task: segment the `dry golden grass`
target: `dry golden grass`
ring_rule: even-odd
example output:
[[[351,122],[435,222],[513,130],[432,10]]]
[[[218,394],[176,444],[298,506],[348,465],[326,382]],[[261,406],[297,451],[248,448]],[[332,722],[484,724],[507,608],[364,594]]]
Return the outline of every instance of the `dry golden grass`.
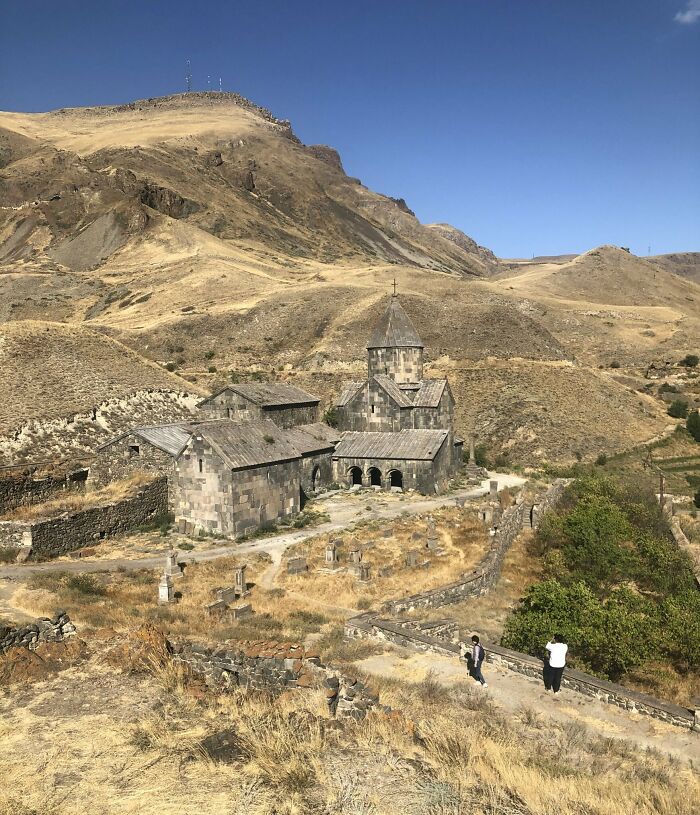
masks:
[[[240,690],[221,695],[191,696],[181,674],[169,666],[150,675],[123,675],[92,662],[16,695],[0,697],[0,774],[13,782],[0,785],[1,815],[77,815],[86,811],[100,815],[179,815],[183,813],[250,815],[464,815],[477,812],[484,815],[691,815],[700,796],[700,780],[691,769],[658,753],[638,751],[632,742],[601,737],[577,722],[549,722],[524,710],[515,718],[505,719],[482,694],[439,689],[429,677],[418,683],[387,681],[381,684],[382,699],[401,712],[371,714],[364,722],[342,721],[330,726],[322,692],[290,691],[276,698]]]
[[[2,516],[2,520],[27,521],[54,517],[67,513],[73,513],[119,501],[129,497],[133,497],[138,490],[155,479],[153,473],[133,473],[128,478],[113,482],[98,490],[79,494],[73,493],[38,504],[19,507]]]
[[[339,535],[335,533],[320,535],[290,547],[285,554],[282,571],[278,577],[278,585],[294,596],[302,595],[314,599],[321,606],[349,609],[376,608],[385,600],[430,589],[452,581],[474,569],[487,551],[490,541],[485,528],[473,514],[453,508],[444,508],[432,513],[442,554],[435,554],[425,548],[427,519],[408,518],[395,520],[391,526],[370,522],[360,525],[350,533]],[[349,565],[349,551],[363,549],[363,562],[370,565],[371,581],[361,583],[345,568]],[[325,567],[325,549],[329,540],[343,540],[339,552],[341,569],[329,573]],[[309,571],[299,575],[288,575],[285,569],[290,558],[306,557]],[[413,549],[418,550],[419,563],[429,561],[429,568],[407,567],[405,563],[406,552]],[[379,577],[379,570],[387,566],[391,571],[387,577]],[[383,536],[389,530],[390,537]]]

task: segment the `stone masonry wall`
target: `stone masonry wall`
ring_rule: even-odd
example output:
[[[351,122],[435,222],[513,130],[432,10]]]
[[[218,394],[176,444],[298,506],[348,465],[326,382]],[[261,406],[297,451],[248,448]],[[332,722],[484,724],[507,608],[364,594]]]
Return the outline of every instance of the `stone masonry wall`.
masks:
[[[209,686],[228,688],[240,686],[266,690],[275,693],[294,688],[324,687],[329,709],[333,715],[362,719],[368,710],[378,704],[378,698],[361,682],[322,665],[318,655],[298,644],[262,641],[250,642],[233,642],[214,648],[194,643],[172,643],[174,663],[184,665],[203,677]]]
[[[566,669],[562,679],[562,687],[616,706],[643,714],[679,727],[700,729],[700,720],[694,711],[655,698],[573,669]],[[460,645],[378,617],[370,613],[348,621],[345,626],[346,638],[370,638],[428,653],[434,653],[454,657],[460,657]],[[543,662],[537,658],[493,644],[485,644],[486,661],[533,678],[541,678],[543,671]]]
[[[38,619],[32,623],[19,627],[7,626],[0,626],[0,654],[5,654],[11,648],[19,646],[34,650],[39,643],[61,641],[75,634],[76,629],[65,611],[56,611],[53,618],[43,617]]]
[[[66,513],[56,518],[44,519],[28,522],[0,522],[0,547],[17,547],[18,534],[22,535],[22,545],[31,544],[30,558],[34,560],[48,559],[88,545],[107,537],[127,532],[168,512],[166,478],[160,478],[140,489],[135,495],[103,506],[91,507],[81,511]]]
[[[418,608],[436,608],[486,594],[499,579],[503,558],[526,522],[529,524],[529,513],[530,505],[521,503],[506,509],[503,514],[489,550],[472,574],[462,579],[429,591],[386,603],[383,607],[383,611],[394,614],[414,610]],[[541,509],[535,519],[535,525],[540,518],[560,500],[568,481],[559,478],[535,503]]]
[[[22,506],[34,505],[67,492],[83,492],[85,485],[85,479],[76,477],[83,472],[79,471],[71,473],[42,473],[41,467],[35,466],[0,468],[0,515]]]
[[[116,480],[124,479],[138,472],[145,472],[170,476],[174,467],[174,457],[134,435],[129,435],[99,450],[95,459],[90,466],[87,485],[89,489],[96,489],[104,486]],[[138,448],[138,454],[134,453],[131,448]]]

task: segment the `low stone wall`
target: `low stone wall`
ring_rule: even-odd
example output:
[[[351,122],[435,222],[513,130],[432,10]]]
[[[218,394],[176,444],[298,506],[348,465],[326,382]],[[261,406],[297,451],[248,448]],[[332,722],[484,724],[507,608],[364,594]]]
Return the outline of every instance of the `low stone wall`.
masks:
[[[294,688],[324,688],[330,712],[334,715],[359,719],[364,717],[368,710],[378,705],[379,700],[365,685],[353,677],[345,676],[321,664],[319,656],[298,644],[269,641],[231,642],[216,648],[194,643],[171,643],[174,663],[185,665],[195,673],[203,676],[209,686],[225,689],[240,686],[265,690],[275,693]]]
[[[12,467],[0,467],[0,515],[22,506],[33,505],[58,496],[67,492],[84,492],[88,469],[74,467],[68,471],[56,472],[50,469],[51,465],[23,465]]]
[[[383,613],[398,614],[422,608],[438,608],[449,604],[456,603],[488,593],[498,580],[505,555],[524,525],[530,526],[531,520],[535,528],[544,514],[555,506],[561,498],[569,480],[559,478],[545,493],[530,504],[520,503],[507,508],[503,513],[489,550],[472,574],[462,579],[429,591],[385,603],[382,607]],[[539,510],[531,515],[533,505]]]
[[[618,707],[637,712],[679,727],[700,730],[700,711],[693,711],[620,686],[573,669],[566,669],[562,681],[562,687],[573,690],[584,695]],[[381,619],[370,613],[347,621],[345,628],[346,638],[371,638],[423,652],[459,657],[460,653],[459,645],[398,624],[392,621]],[[486,644],[486,661],[533,678],[542,678],[543,664],[540,659],[493,644]]]
[[[112,503],[62,515],[60,517],[26,522],[16,521],[0,522],[0,548],[13,548],[31,546],[30,558],[34,560],[48,559],[91,544],[108,537],[128,532],[168,512],[168,496],[167,479],[160,478],[141,488],[135,495]]]
[[[40,642],[54,642],[61,641],[75,634],[76,629],[65,611],[61,610],[56,612],[52,618],[45,617],[39,618],[32,623],[19,627],[0,626],[0,654],[4,654],[12,648],[18,646],[25,647],[34,651]]]

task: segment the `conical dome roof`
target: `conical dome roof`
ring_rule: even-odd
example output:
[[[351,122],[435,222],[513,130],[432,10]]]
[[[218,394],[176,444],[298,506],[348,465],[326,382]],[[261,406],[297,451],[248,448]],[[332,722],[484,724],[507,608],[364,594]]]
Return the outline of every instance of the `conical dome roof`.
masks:
[[[413,347],[424,348],[423,343],[410,319],[399,302],[398,296],[393,295],[386,311],[376,327],[367,346],[368,349],[377,348],[400,347]]]

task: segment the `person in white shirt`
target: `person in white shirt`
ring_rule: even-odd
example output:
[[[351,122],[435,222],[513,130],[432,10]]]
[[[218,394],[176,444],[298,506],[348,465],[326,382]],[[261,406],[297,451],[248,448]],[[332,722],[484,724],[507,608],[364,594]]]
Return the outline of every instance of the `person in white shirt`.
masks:
[[[545,647],[548,653],[548,658],[544,670],[544,682],[546,690],[552,690],[555,694],[559,692],[562,677],[566,663],[566,656],[568,648],[561,635],[555,634]]]

